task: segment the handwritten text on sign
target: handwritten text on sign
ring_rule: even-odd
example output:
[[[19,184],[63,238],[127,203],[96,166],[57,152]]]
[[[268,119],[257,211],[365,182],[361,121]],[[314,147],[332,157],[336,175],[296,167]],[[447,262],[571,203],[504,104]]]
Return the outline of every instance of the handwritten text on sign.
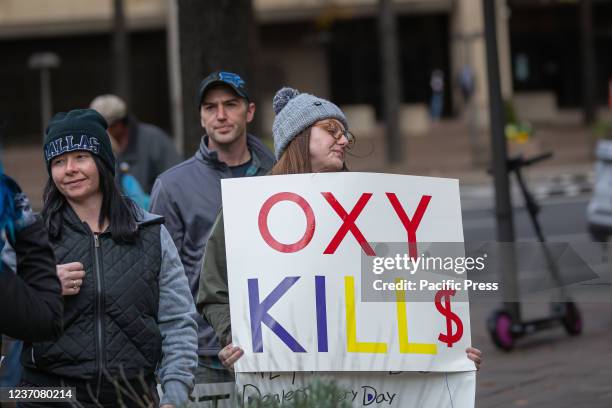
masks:
[[[475,398],[475,373],[432,373],[390,372],[368,373],[327,373],[323,374],[287,372],[288,373],[268,373],[264,374],[240,373],[236,375],[237,395],[236,407],[256,407],[277,404],[290,404],[300,400],[308,400],[313,397],[313,391],[317,380],[328,383],[332,381],[336,384],[337,392],[331,399],[336,405],[347,404],[354,407],[425,407],[432,408],[473,407]]]
[[[245,355],[236,366],[237,371],[284,371],[321,370],[325,371],[396,370],[461,371],[473,369],[473,364],[466,359],[464,350],[469,344],[469,309],[467,303],[452,302],[453,290],[438,291],[429,302],[411,303],[404,292],[398,291],[395,303],[362,303],[355,294],[360,292],[360,254],[377,255],[369,242],[406,242],[409,255],[416,258],[418,242],[463,241],[458,189],[456,180],[362,173],[335,173],[329,174],[281,176],[228,180],[222,182],[233,341],[245,348]]]

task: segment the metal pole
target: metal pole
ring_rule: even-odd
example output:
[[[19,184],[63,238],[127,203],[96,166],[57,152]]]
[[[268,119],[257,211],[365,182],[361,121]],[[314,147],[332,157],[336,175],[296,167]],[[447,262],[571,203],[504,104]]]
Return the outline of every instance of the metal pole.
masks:
[[[41,93],[41,112],[42,130],[41,132],[44,138],[45,129],[51,117],[53,109],[52,108],[51,88],[50,79],[50,73],[48,68],[41,68],[40,71]]]
[[[483,4],[485,23],[485,35],[487,59],[488,88],[490,112],[490,123],[492,143],[492,166],[495,190],[495,210],[497,225],[497,241],[510,243],[515,241],[509,179],[507,163],[507,149],[504,128],[505,123],[504,112],[501,90],[496,31],[496,21],[495,0],[483,0]],[[503,247],[501,253],[503,257],[500,263],[502,270],[502,277],[504,296],[504,300],[516,299],[518,295],[518,285],[513,250],[505,252]],[[505,307],[515,320],[520,320],[520,309],[518,303],[506,303]]]
[[[40,71],[40,83],[41,91],[40,95],[41,101],[41,133],[44,140],[44,131],[52,115],[53,110],[52,105],[52,94],[50,76],[50,69],[60,67],[60,59],[58,55],[50,52],[43,52],[30,55],[28,62],[28,67],[31,69],[35,69]]]
[[[401,136],[399,126],[399,108],[401,101],[401,82],[399,72],[398,46],[397,35],[396,17],[393,4],[393,0],[379,0],[379,38],[382,58],[381,63],[381,70],[383,86],[383,107],[387,144],[387,158],[392,163],[396,163],[402,161],[402,155]]]

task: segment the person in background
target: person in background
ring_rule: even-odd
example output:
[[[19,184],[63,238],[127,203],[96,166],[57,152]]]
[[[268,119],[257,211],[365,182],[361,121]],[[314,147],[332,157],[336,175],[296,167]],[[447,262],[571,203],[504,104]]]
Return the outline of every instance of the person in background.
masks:
[[[178,253],[161,217],[146,213],[121,194],[115,181],[115,161],[104,118],[94,110],[84,109],[55,114],[46,130],[43,150],[49,176],[43,196],[43,217],[58,264],[57,272],[65,302],[63,324],[65,333],[55,342],[26,342],[20,359],[24,368],[21,385],[25,387],[47,387],[64,385],[76,388],[76,400],[83,407],[137,407],[158,405],[156,386],[158,379],[164,394],[160,404],[164,408],[180,406],[186,402],[193,383],[193,371],[197,364],[197,336],[193,301]],[[29,408],[38,404],[22,403],[20,407]]]
[[[473,68],[469,64],[465,64],[462,68],[459,76],[459,80],[460,88],[465,104],[469,104],[475,90],[476,81],[475,74]]]
[[[444,98],[444,75],[441,69],[436,69],[431,73],[430,85],[432,93],[430,107],[430,111],[431,117],[433,121],[440,121],[443,112]]]
[[[55,258],[41,218],[32,212],[28,199],[14,180],[4,174],[0,163],[0,249],[1,253],[0,268],[0,387],[14,387],[18,385],[21,377],[21,367],[19,357],[22,346],[21,340],[31,341],[54,340],[62,334],[63,305],[60,282],[56,275]]]
[[[188,277],[194,301],[199,287],[207,282],[200,282],[200,270],[204,249],[216,217],[221,207],[221,180],[225,178],[266,175],[274,163],[273,156],[258,138],[247,132],[247,125],[253,120],[256,107],[249,97],[245,83],[238,74],[222,71],[212,73],[203,80],[198,89],[197,105],[204,134],[198,150],[192,158],[168,170],[158,177],[153,188],[151,200],[151,211],[164,216],[168,230],[173,238]],[[200,315],[196,314],[199,330],[199,367],[196,373],[196,384],[232,381],[233,377],[219,362],[217,355],[221,347],[208,322]]]
[[[141,122],[133,115],[128,112],[126,104],[122,99],[115,95],[107,94],[99,96],[92,100],[90,107],[100,113],[105,119],[108,125],[108,131],[112,139],[115,148],[118,166],[122,173],[128,173],[134,176],[146,194],[150,194],[154,182],[157,176],[169,168],[180,162],[181,158],[168,135],[161,129],[151,124]]]
[[[55,259],[41,218],[32,212],[28,199],[14,180],[4,174],[0,163],[0,248],[1,252],[0,271],[0,333],[22,340],[48,340],[56,338],[61,334],[63,305],[59,281],[56,275]]]

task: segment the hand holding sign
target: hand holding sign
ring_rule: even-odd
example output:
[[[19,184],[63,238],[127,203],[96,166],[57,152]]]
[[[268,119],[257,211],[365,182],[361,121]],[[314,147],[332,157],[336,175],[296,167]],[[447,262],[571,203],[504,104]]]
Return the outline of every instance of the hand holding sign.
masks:
[[[224,367],[229,368],[227,369],[233,370],[234,363],[241,357],[243,356],[244,352],[241,348],[230,343],[223,348],[218,354],[218,357]]]
[[[481,366],[482,362],[482,354],[481,350],[478,349],[473,347],[469,347],[464,351],[466,351],[468,359],[469,359],[474,362],[477,370],[479,370]]]

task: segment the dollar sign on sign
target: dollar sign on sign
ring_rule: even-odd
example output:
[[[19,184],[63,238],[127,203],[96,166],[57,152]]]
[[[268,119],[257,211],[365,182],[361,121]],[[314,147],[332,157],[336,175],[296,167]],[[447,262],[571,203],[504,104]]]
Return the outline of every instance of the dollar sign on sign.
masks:
[[[451,311],[451,304],[450,297],[455,295],[456,291],[454,290],[441,290],[436,293],[435,300],[435,305],[437,309],[442,315],[446,317],[446,334],[440,333],[438,338],[440,342],[446,343],[448,347],[452,347],[454,343],[460,340],[463,334],[463,325],[461,319],[456,314]],[[455,333],[452,332],[452,322],[454,322],[457,329]],[[444,299],[444,305],[440,302],[443,297]]]

